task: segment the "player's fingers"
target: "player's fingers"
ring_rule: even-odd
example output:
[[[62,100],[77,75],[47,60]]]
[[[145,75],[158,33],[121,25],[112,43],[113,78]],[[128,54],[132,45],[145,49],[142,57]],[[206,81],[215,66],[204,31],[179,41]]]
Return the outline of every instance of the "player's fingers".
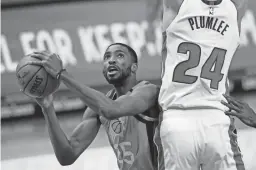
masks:
[[[43,60],[45,59],[41,56],[37,55],[33,54],[35,55],[31,55],[31,57],[41,60]]]
[[[240,104],[233,98],[229,96],[227,96],[227,100],[228,102],[233,104],[234,105],[238,107],[240,107]]]
[[[230,111],[226,111],[225,114],[229,116],[235,116],[241,119],[248,119],[248,117],[244,115]]]
[[[241,108],[245,105],[247,105],[245,103],[239,100],[235,100],[236,104]]]
[[[223,95],[227,100],[228,102],[233,104],[234,105],[239,108],[242,108],[243,107],[243,103],[236,99],[230,96],[223,94]]]
[[[240,102],[236,100],[232,100],[231,103],[239,108],[242,108],[243,106],[244,105]]]
[[[34,65],[38,65],[43,66],[44,64],[44,62],[42,61],[28,61],[27,64]]]
[[[231,96],[225,95],[227,94],[223,94],[224,97],[229,101],[233,102],[238,105],[243,104],[243,102]]]
[[[25,56],[33,57],[34,52],[30,53]]]
[[[234,100],[234,98],[226,94],[223,94],[224,97],[229,100]]]
[[[49,51],[45,50],[40,52],[44,53],[43,54],[47,55],[51,54]]]
[[[32,56],[32,57],[37,58],[41,60],[46,60],[48,57],[47,58],[48,54],[41,51],[39,52],[34,52]]]
[[[240,109],[233,105],[229,103],[226,103],[226,102],[222,100],[221,103],[226,106],[230,109],[236,111],[236,112],[240,112]]]
[[[242,107],[243,109],[244,103],[236,99],[232,98],[231,97],[230,103],[231,103],[241,109]]]
[[[31,55],[31,57],[36,58],[40,60],[46,60],[47,58],[45,55],[37,53],[35,53]]]
[[[229,116],[239,116],[240,114],[232,112],[233,111],[225,111],[225,114]]]
[[[222,95],[226,98],[227,101],[231,101],[231,97],[225,94]]]
[[[50,53],[46,50],[42,50],[40,51],[35,51],[34,53],[43,54],[46,55],[44,54],[48,54]]]
[[[228,102],[229,104],[231,101],[231,100],[228,95],[224,94],[223,95]]]

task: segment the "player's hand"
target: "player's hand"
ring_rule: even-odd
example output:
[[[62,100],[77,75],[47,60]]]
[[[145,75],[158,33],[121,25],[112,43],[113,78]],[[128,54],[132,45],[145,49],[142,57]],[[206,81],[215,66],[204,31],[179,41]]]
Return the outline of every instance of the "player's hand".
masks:
[[[227,104],[225,101],[221,101],[221,103],[229,108],[230,110],[225,112],[226,115],[236,116],[238,118],[244,123],[249,126],[254,127],[256,128],[256,114],[253,110],[249,105],[234,98],[226,95],[223,95],[226,99],[228,102]]]
[[[50,95],[42,98],[35,98],[35,101],[43,108],[41,109],[46,109],[53,105],[53,96],[51,93]]]
[[[62,61],[58,55],[54,53],[51,53],[47,51],[42,51],[38,52],[31,53],[30,56],[38,59],[42,61],[31,61],[27,63],[29,64],[40,65],[44,67],[47,72],[52,76],[56,78],[63,69],[63,65]]]

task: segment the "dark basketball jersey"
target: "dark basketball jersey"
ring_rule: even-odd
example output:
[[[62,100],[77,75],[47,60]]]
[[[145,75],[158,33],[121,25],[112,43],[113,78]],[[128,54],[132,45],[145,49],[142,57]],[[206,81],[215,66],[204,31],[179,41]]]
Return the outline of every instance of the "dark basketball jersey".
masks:
[[[114,150],[117,160],[118,166],[120,170],[153,170],[157,165],[156,161],[157,159],[157,153],[156,148],[154,144],[153,139],[155,128],[158,124],[157,120],[159,112],[157,102],[155,106],[143,113],[135,116],[126,116],[118,118],[119,119],[109,120],[103,117],[100,117],[100,120],[106,131],[111,145]],[[107,93],[108,97],[114,100],[118,97],[114,88]],[[127,94],[132,93],[133,89],[144,85],[149,83],[143,80],[130,90]],[[151,115],[155,115],[154,117]]]

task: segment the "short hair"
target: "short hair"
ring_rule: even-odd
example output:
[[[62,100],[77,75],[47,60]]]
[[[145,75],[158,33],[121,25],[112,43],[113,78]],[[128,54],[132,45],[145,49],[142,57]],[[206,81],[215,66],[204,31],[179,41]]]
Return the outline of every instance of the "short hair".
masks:
[[[121,43],[113,43],[109,45],[106,49],[106,50],[110,47],[114,45],[119,45],[127,48],[128,50],[128,51],[133,58],[133,62],[136,63],[138,63],[138,58],[136,52],[128,45]]]

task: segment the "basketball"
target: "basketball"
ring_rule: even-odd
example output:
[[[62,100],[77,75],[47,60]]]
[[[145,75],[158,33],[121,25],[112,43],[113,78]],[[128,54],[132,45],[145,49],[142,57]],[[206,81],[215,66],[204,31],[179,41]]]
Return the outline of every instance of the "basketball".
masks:
[[[25,56],[19,63],[16,68],[16,74],[21,91],[27,95],[34,98],[41,98],[50,94],[56,91],[60,84],[60,81],[53,77],[49,74],[46,72],[45,68],[39,65],[32,65],[27,63],[30,61],[40,61],[39,59],[29,56]]]

